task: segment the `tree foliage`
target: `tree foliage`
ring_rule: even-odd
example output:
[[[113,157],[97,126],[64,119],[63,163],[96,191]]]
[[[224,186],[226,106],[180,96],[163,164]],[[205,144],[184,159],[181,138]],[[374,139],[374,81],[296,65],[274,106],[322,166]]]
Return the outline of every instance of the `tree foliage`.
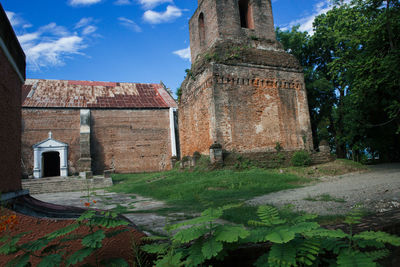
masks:
[[[277,29],[277,37],[287,51],[297,57],[304,70],[315,147],[322,138],[328,140],[339,158],[345,157],[347,152],[351,151],[353,159],[360,160],[360,152],[367,151],[371,153],[378,152],[381,158],[385,160],[395,160],[400,158],[400,93],[400,5],[398,0],[353,0],[348,3],[344,1],[334,1],[332,9],[325,14],[317,16],[313,24],[314,30],[313,35],[300,31],[298,26],[286,31]]]

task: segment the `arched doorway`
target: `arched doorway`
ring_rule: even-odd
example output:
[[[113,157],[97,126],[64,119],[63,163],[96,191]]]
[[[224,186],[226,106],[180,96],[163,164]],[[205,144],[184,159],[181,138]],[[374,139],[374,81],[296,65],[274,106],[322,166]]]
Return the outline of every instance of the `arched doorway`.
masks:
[[[34,178],[60,176],[64,177],[68,176],[68,145],[59,141],[53,139],[51,131],[49,133],[49,138],[33,146],[34,154],[34,167],[33,172]]]
[[[43,176],[41,177],[49,177],[60,176],[60,156],[59,152],[52,151],[50,152],[46,152],[42,153],[43,166],[42,170],[43,172]]]

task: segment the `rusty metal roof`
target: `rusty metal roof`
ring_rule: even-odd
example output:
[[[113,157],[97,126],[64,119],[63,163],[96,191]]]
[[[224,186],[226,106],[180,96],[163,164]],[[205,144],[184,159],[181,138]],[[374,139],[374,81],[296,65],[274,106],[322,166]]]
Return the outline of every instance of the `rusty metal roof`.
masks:
[[[47,107],[68,108],[162,108],[177,107],[176,102],[166,90],[162,84],[128,83],[103,82],[89,81],[54,80],[32,79],[27,79],[22,89],[23,94],[22,107],[39,107],[43,108]]]

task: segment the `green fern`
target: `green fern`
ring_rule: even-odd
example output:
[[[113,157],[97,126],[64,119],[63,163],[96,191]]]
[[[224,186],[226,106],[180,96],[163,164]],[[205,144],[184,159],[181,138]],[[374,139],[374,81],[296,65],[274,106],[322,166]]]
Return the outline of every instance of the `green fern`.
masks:
[[[384,232],[378,231],[377,232],[371,231],[366,231],[362,232],[360,234],[354,235],[354,238],[362,239],[367,240],[373,240],[378,242],[392,244],[390,245],[396,246],[400,246],[400,237],[392,235],[389,234]]]
[[[366,252],[364,253],[366,256],[374,261],[386,258],[387,257],[390,255],[390,251],[386,249],[380,249],[382,250],[377,250],[369,252]]]
[[[223,243],[215,240],[215,238],[211,238],[203,243],[202,246],[201,250],[203,254],[205,259],[210,259],[218,255],[218,253],[222,251],[223,249]]]
[[[337,263],[338,267],[375,267],[376,263],[369,257],[365,254],[362,253],[358,251],[353,251],[349,252],[345,251],[345,252],[339,254],[337,258]]]
[[[269,206],[259,206],[257,212],[258,215],[261,221],[264,225],[265,226],[270,226],[285,223],[285,220],[281,219],[278,211],[275,207]]]
[[[364,214],[363,210],[362,210],[361,206],[358,205],[353,208],[345,219],[344,222],[350,225],[354,225],[360,223],[362,218]]]
[[[304,265],[311,266],[315,262],[320,251],[320,247],[321,245],[319,241],[315,239],[307,239],[302,242],[297,248],[297,256],[296,261]]]
[[[236,226],[225,225],[221,226],[217,226],[215,233],[216,241],[226,242],[229,243],[238,242],[239,239],[243,239],[250,235],[249,231],[248,231],[242,226]]]
[[[287,244],[283,245],[279,244],[276,244],[271,247],[268,258],[268,264],[271,266],[282,267],[286,267],[297,266],[296,260],[296,256],[297,250],[292,244]]]

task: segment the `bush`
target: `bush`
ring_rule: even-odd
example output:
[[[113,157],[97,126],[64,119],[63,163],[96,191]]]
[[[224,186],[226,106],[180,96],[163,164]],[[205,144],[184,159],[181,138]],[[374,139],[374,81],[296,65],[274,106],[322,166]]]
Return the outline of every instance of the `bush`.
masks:
[[[299,166],[297,167],[305,166],[309,166],[311,163],[311,158],[310,154],[307,151],[303,150],[299,150],[301,151],[296,151],[293,155],[291,161],[294,167],[295,166]]]

